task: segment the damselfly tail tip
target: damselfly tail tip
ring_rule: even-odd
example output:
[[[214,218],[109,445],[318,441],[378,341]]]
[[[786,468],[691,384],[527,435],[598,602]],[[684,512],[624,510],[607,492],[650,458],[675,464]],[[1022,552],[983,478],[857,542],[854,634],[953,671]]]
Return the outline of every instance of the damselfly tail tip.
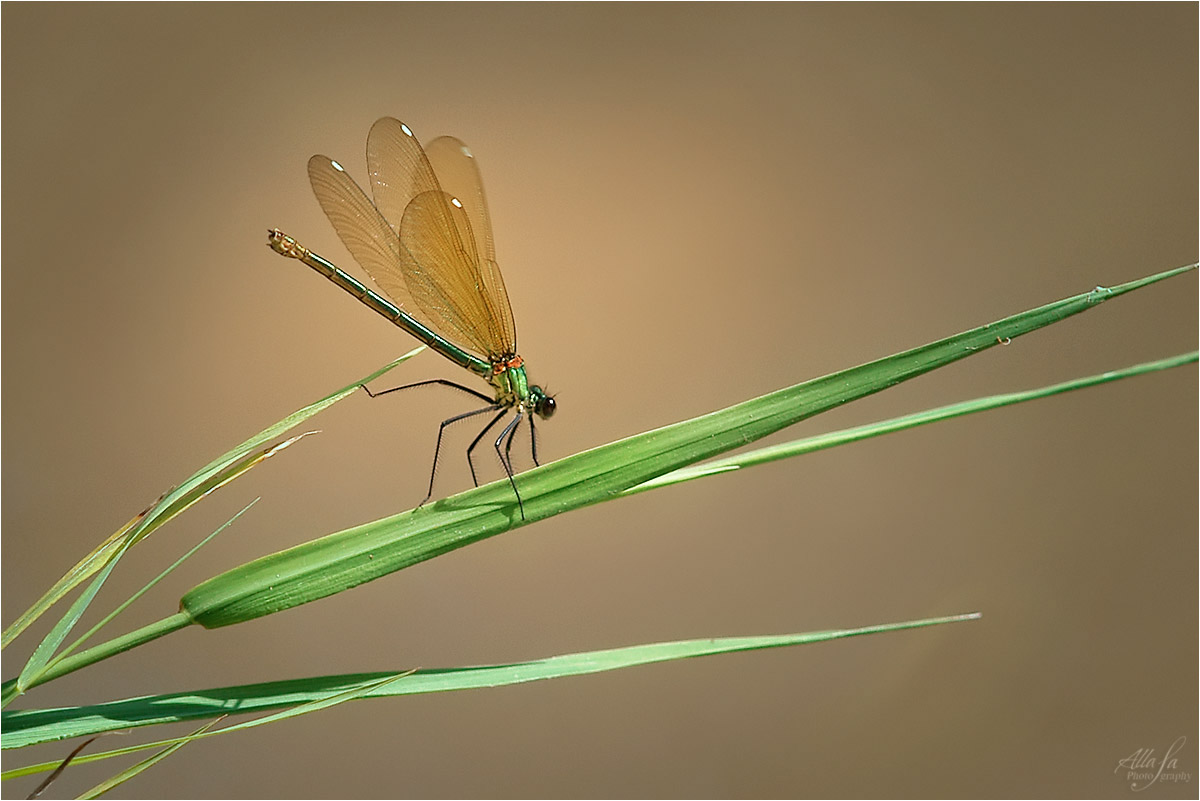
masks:
[[[276,228],[268,229],[268,246],[281,255],[294,258],[301,258],[304,249],[293,238]]]

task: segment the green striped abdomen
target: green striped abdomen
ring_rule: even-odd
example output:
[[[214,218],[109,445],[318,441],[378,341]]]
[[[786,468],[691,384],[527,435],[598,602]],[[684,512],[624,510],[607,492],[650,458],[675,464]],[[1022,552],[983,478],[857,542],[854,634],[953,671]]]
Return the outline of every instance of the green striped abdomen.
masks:
[[[456,364],[492,381],[493,367],[490,363],[471,354],[438,335],[394,304],[327,260],[304,247],[291,237],[276,229],[270,229],[269,234],[269,246],[282,255],[297,259],[325,277],[373,310]]]

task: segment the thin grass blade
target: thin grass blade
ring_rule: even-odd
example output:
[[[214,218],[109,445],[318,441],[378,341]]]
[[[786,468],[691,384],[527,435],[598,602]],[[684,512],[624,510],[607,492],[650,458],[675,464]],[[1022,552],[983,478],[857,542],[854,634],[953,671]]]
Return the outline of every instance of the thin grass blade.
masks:
[[[126,528],[123,538],[115,543],[117,547],[103,564],[96,563],[94,568],[100,572],[37,647],[18,677],[14,687],[6,687],[1,704],[5,706],[31,686],[45,670],[49,669],[136,599],[132,598],[104,619],[63,653],[55,657],[55,653],[90,605],[124,553],[150,533],[144,524],[150,516],[142,516],[140,523]],[[197,486],[201,493],[190,498],[184,495],[184,509],[205,495],[301,438],[301,435],[240,460],[211,478],[217,484],[203,483]],[[89,571],[74,572],[76,583],[87,579]],[[157,518],[159,525],[169,517],[164,515]],[[171,514],[179,514],[179,508]]]
[[[41,642],[25,665],[16,682],[16,695],[22,693],[37,677],[47,665],[56,650],[73,628],[90,604],[122,556],[133,543],[135,534],[132,530],[126,534],[121,546],[101,569],[95,578]],[[7,696],[6,703],[10,701],[14,696]]]
[[[376,379],[424,350],[422,346],[414,349],[369,375],[299,410],[240,444],[199,470],[181,484],[161,496],[158,501],[136,516],[69,571],[44,595],[4,630],[0,643],[0,648],[5,647],[52,606],[109,562],[131,530],[136,543],[201,499],[305,436],[301,435],[271,447],[265,445],[324,409],[354,393],[360,385]]]
[[[194,730],[191,734],[168,746],[159,752],[104,781],[79,796],[82,800],[97,798],[152,767],[176,752],[185,745],[202,736],[213,726],[219,722],[219,718]]]
[[[97,633],[101,628],[112,620],[165,578],[201,548],[230,526],[261,499],[255,498],[232,517],[190,549],[177,560],[121,604],[85,634],[63,650],[51,661],[51,665],[75,651],[85,642]]]
[[[327,700],[345,693],[358,693],[363,697],[388,697],[484,688],[591,674],[662,662],[737,652],[778,648],[979,619],[978,612],[854,628],[792,634],[702,639],[646,644],[556,656],[518,663],[438,669],[420,669],[403,675],[392,672],[327,676],[144,697],[89,706],[39,710],[20,710],[3,713],[4,750],[107,731],[205,718],[224,713],[247,714]],[[29,766],[0,774],[5,779],[36,772],[44,766]],[[113,756],[160,745],[152,743],[111,752]],[[79,760],[108,758],[105,754],[94,754]]]
[[[60,579],[37,601],[4,630],[0,643],[0,649],[5,647],[60,599],[102,567],[119,547],[123,537],[166,497],[166,492],[156,502],[135,516],[80,561]]]
[[[621,494],[630,495],[788,458],[944,420],[1033,400],[1197,362],[1200,354],[1195,351],[1165,359],[1146,362],[1120,369],[1031,390],[979,398],[895,418],[780,444],[676,470],[626,490]]]
[[[387,674],[382,678],[361,682],[347,690],[330,693],[307,702],[295,705],[278,712],[208,733],[194,733],[185,737],[140,744],[93,755],[92,761],[128,755],[149,749],[184,744],[200,736],[213,736],[255,727],[314,712],[371,694],[376,693],[388,685],[413,674],[416,670],[408,670],[398,673]],[[50,768],[53,763],[43,763],[38,765],[29,765],[0,775],[0,780],[36,774]],[[222,715],[206,727],[210,727],[230,713]],[[84,746],[80,746],[73,751],[71,757],[75,756]],[[65,763],[55,771],[55,775],[60,772]],[[96,738],[92,737],[84,745]],[[52,777],[42,784],[52,781]]]

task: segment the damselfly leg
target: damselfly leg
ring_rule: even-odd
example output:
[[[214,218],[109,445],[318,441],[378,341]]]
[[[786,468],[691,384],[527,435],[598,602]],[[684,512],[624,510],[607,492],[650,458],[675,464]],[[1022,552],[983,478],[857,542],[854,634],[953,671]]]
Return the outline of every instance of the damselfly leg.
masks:
[[[424,386],[441,385],[464,392],[489,402],[487,406],[450,417],[440,423],[435,448],[427,494],[417,506],[419,508],[432,499],[444,433],[448,426],[463,420],[493,411],[498,412],[471,442],[466,451],[467,459],[474,486],[479,487],[478,475],[473,462],[473,451],[486,434],[501,420],[511,407],[497,404],[485,395],[470,388],[445,379],[431,379],[373,392],[365,385],[359,385],[372,399],[395,392]],[[516,497],[522,520],[525,519],[522,500],[516,486],[511,454],[512,444],[519,424],[525,416],[519,410],[515,417],[502,431],[494,446],[496,453]],[[531,449],[534,464],[538,465],[533,423],[530,415]],[[502,442],[505,446],[501,452]]]
[[[514,473],[511,461],[511,446],[518,426],[522,419],[523,415],[519,410],[513,420],[505,428],[495,442],[495,450],[506,472],[510,484],[517,497],[521,517],[524,521],[523,502],[515,484]],[[501,442],[506,440],[505,449],[501,454]]]

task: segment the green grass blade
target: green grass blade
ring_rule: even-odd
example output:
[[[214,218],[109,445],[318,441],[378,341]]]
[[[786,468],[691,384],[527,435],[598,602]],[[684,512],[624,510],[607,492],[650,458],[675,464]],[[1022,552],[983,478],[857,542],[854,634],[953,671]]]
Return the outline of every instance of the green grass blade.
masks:
[[[916,427],[939,421],[1020,403],[1197,362],[1199,354],[1192,352],[1128,367],[1031,390],[996,395],[957,403],[900,417],[780,444],[676,470],[626,490],[622,495],[632,495],[649,490],[682,483],[709,476],[721,474]]]
[[[81,653],[66,657],[45,668],[25,686],[25,689],[46,682],[77,669],[123,652],[193,624],[189,616],[180,612],[105,642]],[[4,682],[0,689],[0,706],[6,706],[20,694],[17,679],[11,679]]]
[[[73,628],[90,604],[122,556],[134,542],[135,533],[131,530],[125,537],[120,547],[100,570],[86,590],[76,600],[60,620],[43,639],[23,668],[16,681],[16,695],[20,694],[32,684],[47,665],[56,650]],[[11,700],[12,696],[5,699],[5,703]]]
[[[82,799],[90,799],[97,798],[143,772],[173,754],[185,745],[202,736],[219,721],[215,720],[200,727],[187,736],[179,739],[157,753],[98,784],[78,797]]]
[[[257,719],[230,726],[216,733],[225,733],[259,726],[322,710],[352,700],[374,694],[386,695],[385,689],[396,682],[416,673],[415,668],[397,673],[388,674],[381,678],[362,682],[344,691],[325,694],[314,699]]]
[[[373,673],[318,677],[145,697],[89,706],[56,709],[8,711],[0,719],[4,733],[2,748],[9,749],[120,729],[206,718],[225,713],[252,713],[328,699],[332,695],[358,691],[372,682],[380,685],[365,692],[363,697],[386,697],[485,688],[590,674],[662,662],[735,652],[794,646],[845,638],[978,619],[976,613],[855,628],[792,634],[690,640],[647,644],[557,656],[518,663],[439,669],[420,669],[388,686],[397,673]],[[38,765],[3,773],[5,779],[36,772]],[[100,753],[78,761],[105,758]]]
[[[0,643],[0,648],[5,647],[60,599],[102,567],[119,547],[123,537],[166,497],[165,493],[156,502],[142,511],[114,533],[99,546],[81,560],[49,589],[43,596],[4,630]]]
[[[95,626],[69,646],[65,648],[50,664],[51,665],[69,655],[107,624],[165,578],[201,548],[230,526],[261,499],[256,498],[240,510],[236,514],[190,549],[178,559],[101,620]]]
[[[311,417],[357,391],[362,384],[369,383],[425,350],[425,346],[419,346],[365,377],[354,382],[321,399],[298,410],[277,423],[265,429],[208,464],[181,485],[179,491],[181,495],[189,487],[201,482],[204,477],[213,475],[224,465],[230,464],[264,444],[275,439]]]
[[[358,387],[381,376],[426,349],[421,345],[367,376],[297,411],[240,444],[203,467],[132,520],[66,573],[48,592],[4,630],[0,643],[0,648],[5,647],[46,611],[72,590],[107,564],[130,531],[136,543],[204,497],[304,436],[296,437],[271,448],[265,445],[316,414],[357,391]]]
[[[188,736],[135,745],[96,754],[86,761],[97,761],[131,754],[150,749],[184,744],[200,736],[214,736],[259,726],[318,711],[377,692],[388,685],[412,674],[414,669],[399,673],[387,674],[382,678],[358,683],[347,690],[326,694],[306,703],[302,703],[266,716],[207,733],[202,729]],[[0,774],[0,781],[36,774],[52,768],[55,763],[42,763],[22,767]],[[206,725],[207,729],[228,714],[223,714],[215,721]],[[72,757],[76,756],[83,746],[79,746],[72,753]],[[64,765],[60,763],[56,771],[61,770]],[[84,745],[96,738],[92,737]]]
[[[401,514],[348,529],[242,565],[193,588],[181,600],[181,609],[203,626],[213,628],[245,621],[322,598],[526,523],[615,497],[645,481],[741,446],[820,413],[884,389],[1094,307],[1110,298],[1195,269],[1192,265],[1110,288],[1099,288],[864,365],[819,378],[712,413],[595,448],[521,474],[517,480],[524,503],[526,521],[521,522],[508,482],[495,482]]]
[[[101,569],[124,543],[126,535],[132,533],[135,544],[209,494],[313,432],[307,432],[274,445],[261,449],[225,466],[198,484],[189,492],[176,498],[172,504],[167,499],[176,493],[176,487],[165,493],[153,504],[141,512],[82,559],[61,578],[36,602],[4,631],[3,646],[5,646],[50,608],[78,585]]]

